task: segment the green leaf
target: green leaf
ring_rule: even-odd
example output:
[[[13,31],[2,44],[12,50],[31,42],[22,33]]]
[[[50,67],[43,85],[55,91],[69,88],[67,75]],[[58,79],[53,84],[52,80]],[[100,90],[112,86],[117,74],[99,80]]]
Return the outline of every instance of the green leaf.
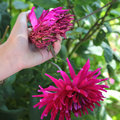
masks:
[[[16,9],[24,9],[28,8],[28,4],[27,4],[22,1],[15,1],[14,0],[13,5],[15,8]]]
[[[114,9],[110,11],[110,14],[114,15],[114,17],[120,16],[120,12],[116,10],[114,10]]]
[[[0,107],[0,116],[1,120],[17,120],[19,115],[23,112],[24,109],[23,108],[17,109],[15,109],[9,110],[6,105],[4,105]]]
[[[39,120],[41,115],[41,111],[37,108],[33,108],[33,105],[37,104],[39,100],[39,98],[32,98],[32,95],[36,94],[38,94],[34,92],[34,94],[33,92],[30,98],[30,107],[29,116],[30,120]]]
[[[98,46],[99,45],[100,45],[105,38],[106,34],[104,31],[104,30],[101,29],[98,33],[96,37],[97,38],[93,40],[94,45]]]
[[[93,54],[98,56],[102,56],[103,52],[103,49],[99,46],[89,46],[87,50],[86,49],[85,54]]]
[[[5,84],[4,82],[4,86],[7,85],[11,85],[15,82],[16,78],[16,74],[13,75],[6,79]]]
[[[116,61],[120,62],[120,56],[115,52],[113,52],[113,56]]]
[[[68,58],[67,57],[67,50],[65,46],[63,44],[61,47],[60,53],[59,53],[61,58],[64,59]]]
[[[111,1],[112,0],[101,0],[101,2],[103,2],[105,4]]]
[[[107,63],[110,63],[108,62],[112,61],[113,57],[113,53],[110,47],[107,43],[103,42],[102,41],[102,46],[104,50],[104,56]]]
[[[110,64],[107,65],[108,72],[110,77],[112,78],[116,75],[115,74],[114,70]]]
[[[75,0],[76,3],[80,5],[86,5],[90,4],[94,2],[94,0]]]
[[[110,64],[107,64],[107,69],[110,77],[114,79],[115,79],[115,80],[118,84],[119,80],[119,79],[116,74],[114,69],[113,68]]]
[[[81,17],[85,16],[85,12],[86,12],[84,9],[84,7],[76,3],[74,8],[76,13],[79,17]]]
[[[46,8],[49,9],[47,8],[57,7],[57,6],[59,2],[56,0],[30,0],[36,5],[44,7],[42,8]]]
[[[41,15],[44,9],[45,8],[43,8],[39,6],[39,8],[38,6],[35,12],[37,18],[39,18]]]
[[[10,16],[8,12],[7,11],[7,7],[8,7],[7,3],[3,2],[1,3],[0,4],[0,37],[1,39],[3,35],[8,24],[9,26],[10,23]]]
[[[3,3],[0,3],[0,13],[4,11],[6,11],[6,10],[8,6],[9,5],[5,2],[1,2]]]
[[[115,90],[107,90],[107,95],[106,93],[107,98],[113,98],[117,100],[118,101],[120,101],[120,92],[119,92]]]
[[[78,33],[85,33],[85,34],[89,31],[81,27],[77,27],[77,29],[75,31]]]
[[[113,32],[112,31],[112,29],[109,23],[104,23],[104,25],[109,33]]]

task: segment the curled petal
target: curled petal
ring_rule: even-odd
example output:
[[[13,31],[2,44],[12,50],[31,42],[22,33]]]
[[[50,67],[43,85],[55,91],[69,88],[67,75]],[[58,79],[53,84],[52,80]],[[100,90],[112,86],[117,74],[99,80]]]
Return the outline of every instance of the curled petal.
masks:
[[[75,76],[75,72],[68,58],[67,57],[67,62],[69,67],[70,75],[73,81],[73,79],[74,79],[76,75]]]
[[[38,24],[38,20],[37,19],[34,11],[35,7],[34,6],[28,16],[29,19],[31,23],[34,30],[35,30],[35,26]]]

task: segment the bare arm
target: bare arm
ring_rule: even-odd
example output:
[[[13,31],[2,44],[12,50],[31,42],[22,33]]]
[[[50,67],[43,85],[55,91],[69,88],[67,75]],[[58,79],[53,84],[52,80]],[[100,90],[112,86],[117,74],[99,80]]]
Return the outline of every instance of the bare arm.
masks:
[[[31,49],[32,47],[29,42],[28,39],[28,35],[29,31],[27,27],[27,18],[28,12],[24,12],[19,15],[17,20],[14,26],[8,39],[4,44],[0,45],[0,81],[6,78],[23,69],[32,67],[40,64],[52,58],[53,56],[51,52],[49,51],[48,53],[47,49],[45,49],[35,50],[35,51]],[[56,53],[56,55],[59,51],[61,47],[61,38],[62,37],[58,36],[58,41],[54,43],[54,49]]]

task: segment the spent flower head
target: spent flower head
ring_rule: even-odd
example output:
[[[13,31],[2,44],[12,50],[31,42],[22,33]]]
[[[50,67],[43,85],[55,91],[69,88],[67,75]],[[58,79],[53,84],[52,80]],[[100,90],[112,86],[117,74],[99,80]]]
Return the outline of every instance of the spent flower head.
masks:
[[[38,95],[33,95],[33,97],[40,97],[40,101],[35,105],[34,104],[34,108],[38,107],[40,109],[44,106],[46,106],[41,116],[41,118],[42,120],[44,116],[47,116],[48,112],[52,111],[51,112],[51,119],[49,120],[55,120],[55,118],[58,112],[60,113],[59,118],[59,120],[64,120],[64,116],[66,119],[67,120],[71,120],[71,112],[73,112],[76,117],[81,116],[81,113],[85,114],[86,112],[88,115],[88,110],[86,109],[90,109],[92,112],[95,107],[95,103],[96,104],[99,106],[100,106],[99,102],[102,101],[103,101],[104,96],[103,96],[101,91],[107,91],[103,88],[108,88],[108,86],[104,85],[100,85],[98,84],[99,82],[107,80],[107,78],[103,79],[98,79],[97,77],[101,74],[100,69],[102,68],[99,68],[94,71],[89,71],[90,66],[89,59],[83,67],[78,73],[77,75],[76,75],[74,70],[70,63],[70,62],[67,58],[67,61],[69,68],[71,79],[69,77],[64,71],[57,71],[60,72],[63,79],[57,79],[47,74],[45,75],[47,76],[53,81],[56,86],[57,87],[51,86],[50,86],[47,88],[42,88],[39,84],[40,89],[37,91],[43,93]]]
[[[54,42],[58,40],[57,37],[58,34],[63,37],[66,38],[66,32],[71,29],[71,27],[74,25],[70,22],[73,20],[73,15],[70,14],[68,9],[67,10],[63,10],[63,7],[58,7],[51,10],[52,11],[47,10],[43,10],[42,14],[41,15],[37,20],[37,18],[34,11],[35,7],[33,7],[29,15],[28,16],[29,19],[32,25],[32,30],[30,34],[29,35],[29,40],[39,48],[44,48],[48,46],[48,45],[52,45]]]

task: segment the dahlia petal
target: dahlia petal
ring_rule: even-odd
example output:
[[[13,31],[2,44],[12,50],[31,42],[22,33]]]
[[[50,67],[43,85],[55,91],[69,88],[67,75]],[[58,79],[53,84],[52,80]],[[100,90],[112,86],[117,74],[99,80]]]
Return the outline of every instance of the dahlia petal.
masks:
[[[81,82],[85,79],[87,74],[88,74],[88,71],[90,67],[89,58],[86,63],[81,70],[81,79],[80,77],[81,81]]]
[[[70,98],[74,97],[73,96],[73,94],[72,96],[73,92],[70,92],[66,95]]]
[[[65,82],[65,83],[70,84],[71,84],[71,81],[68,75],[63,71],[58,71],[56,72],[60,72],[62,77],[63,77],[63,78]]]
[[[101,71],[99,71],[98,74],[93,76],[93,78],[97,78],[101,73]]]
[[[86,110],[82,109],[83,114],[85,115],[85,111]]]
[[[96,69],[95,71],[91,72],[90,73],[87,77],[87,78],[91,78],[94,74],[98,72],[101,68]]]
[[[88,80],[87,78],[83,77],[81,77],[81,82],[80,80],[79,85],[80,83],[79,88],[84,88],[82,87],[87,86]]]
[[[80,110],[78,111],[79,113],[80,118],[82,115]]]
[[[100,81],[101,82],[109,79],[110,78],[106,78],[102,79],[99,79]]]
[[[45,88],[45,90],[50,91],[59,91],[59,89],[53,86],[49,86],[48,88]]]
[[[61,83],[55,78],[45,73],[46,77],[47,76],[54,82],[56,86],[60,88],[61,87]]]
[[[67,57],[67,62],[69,67],[70,75],[72,79],[73,80],[76,75],[75,76],[75,72],[68,58]]]
[[[86,106],[92,111],[93,111],[93,108],[90,106]]]
[[[90,67],[90,60],[88,59],[86,63],[83,67],[83,69],[82,67],[83,71],[88,71]]]
[[[44,105],[48,104],[46,103],[43,104],[42,102],[38,102],[41,104],[37,105],[40,107],[37,108],[41,109]],[[34,108],[36,107],[35,105]]]
[[[66,120],[71,120],[71,115],[68,111],[68,113],[65,113]]]
[[[64,120],[64,117],[65,115],[63,111],[60,111],[60,113],[59,120]]]
[[[88,111],[86,107],[84,107],[85,110],[88,115]]]
[[[77,110],[78,110],[78,107],[76,103],[74,103],[74,109]]]
[[[52,105],[50,104],[48,104],[44,110],[41,116],[41,119],[43,119],[44,115],[46,117],[48,113],[52,108]]]
[[[64,120],[64,112],[61,111],[60,113],[59,120]]]
[[[77,118],[79,115],[79,114],[76,110],[76,112],[74,112],[74,114]]]
[[[69,110],[72,111],[72,100],[70,100],[69,105]]]
[[[44,97],[46,95],[32,95],[32,97]]]
[[[81,74],[82,70],[80,70],[77,76],[74,78],[73,83],[75,85],[79,85],[79,84],[81,81],[80,82],[81,78]]]
[[[42,14],[41,15],[38,20],[40,22],[42,22],[44,18],[48,13],[49,10],[43,10]]]
[[[55,120],[55,118],[57,114],[57,112],[55,108],[53,108],[51,112],[51,116],[50,120]]]
[[[80,89],[80,93],[86,97],[88,96],[87,92],[83,91],[85,90]]]
[[[103,88],[109,88],[109,86],[105,85],[99,85]]]
[[[62,7],[59,7],[52,9],[52,11],[61,10],[64,8]]]
[[[40,102],[36,104],[32,107],[34,108],[38,107],[41,103]]]
[[[94,110],[95,106],[92,102],[91,105],[93,108]]]
[[[35,7],[32,7],[32,9],[28,16],[29,19],[31,23],[33,28],[35,29],[35,27],[38,23],[38,20],[37,19],[34,11]]]
[[[101,106],[98,102],[94,102],[99,106]]]

